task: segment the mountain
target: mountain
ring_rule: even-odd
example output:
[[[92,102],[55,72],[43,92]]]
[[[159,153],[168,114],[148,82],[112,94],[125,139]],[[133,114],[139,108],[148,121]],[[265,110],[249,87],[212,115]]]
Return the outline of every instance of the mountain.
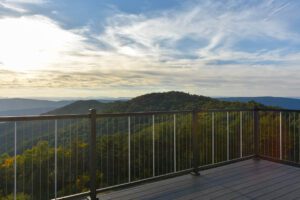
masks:
[[[104,103],[96,100],[81,100],[72,103],[60,108],[55,109],[49,112],[43,114],[82,114],[86,114],[88,113],[90,108],[94,108],[100,111],[104,110],[113,103],[111,102]]]
[[[5,116],[9,115],[10,116],[31,115],[38,115],[55,109],[64,106],[73,102],[74,101],[57,101],[39,100],[29,99],[13,98],[11,99],[0,99],[0,116]]]
[[[300,109],[300,99],[293,98],[275,97],[229,97],[227,98],[218,98],[221,100],[231,102],[244,102],[254,101],[268,106],[279,107],[287,109]]]
[[[259,106],[263,107],[263,104],[258,104],[254,102],[247,103],[239,102],[230,102],[203,96],[196,95],[192,95],[187,93],[171,91],[172,92],[157,93],[153,93],[144,95],[131,99],[127,101],[119,101],[103,103],[96,100],[78,101],[70,104],[61,108],[59,108],[45,114],[81,114],[88,113],[89,108],[96,108],[98,113],[103,112],[109,113],[128,112],[156,111],[186,110],[199,109],[209,109],[244,108],[252,108],[255,106]]]
[[[56,107],[44,107],[42,108],[38,108],[26,109],[14,110],[10,110],[0,111],[0,116],[22,116],[27,115],[25,116],[32,115],[39,115],[43,113],[48,112],[54,109],[56,109]]]

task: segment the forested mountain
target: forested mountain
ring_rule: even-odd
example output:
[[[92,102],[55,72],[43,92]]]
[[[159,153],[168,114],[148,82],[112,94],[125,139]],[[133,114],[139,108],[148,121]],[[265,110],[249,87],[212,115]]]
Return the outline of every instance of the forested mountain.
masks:
[[[95,100],[80,100],[65,106],[51,111],[44,114],[84,114],[88,113],[90,108],[95,108],[99,111],[105,110],[107,106],[108,106],[112,104],[111,102],[103,103],[99,101]]]
[[[162,111],[181,110],[204,109],[224,109],[229,108],[233,109],[244,108],[252,108],[256,106],[264,107],[264,105],[253,102],[232,102],[224,101],[208,97],[188,94],[189,93],[177,92],[171,91],[173,92],[157,93],[153,93],[140,96],[127,101],[118,101],[105,103],[94,100],[82,101],[78,101],[66,106],[52,111],[46,114],[73,114],[88,113],[89,108],[96,108],[98,113],[103,112],[115,113],[120,112],[131,112],[154,111]]]
[[[269,106],[279,107],[287,109],[300,109],[300,99],[293,98],[275,97],[227,97],[223,98],[217,98],[224,101],[233,102],[241,102],[245,103],[251,101],[253,101]]]

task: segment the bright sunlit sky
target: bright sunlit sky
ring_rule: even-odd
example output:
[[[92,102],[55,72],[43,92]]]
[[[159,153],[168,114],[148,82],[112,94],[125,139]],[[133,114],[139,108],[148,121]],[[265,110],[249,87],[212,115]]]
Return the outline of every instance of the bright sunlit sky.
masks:
[[[129,97],[151,92],[176,90],[211,96],[300,96],[300,1],[294,0],[153,0],[0,0],[0,97],[115,97]]]

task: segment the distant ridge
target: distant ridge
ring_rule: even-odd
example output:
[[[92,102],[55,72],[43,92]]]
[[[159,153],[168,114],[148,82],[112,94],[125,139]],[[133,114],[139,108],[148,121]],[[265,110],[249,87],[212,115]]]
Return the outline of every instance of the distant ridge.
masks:
[[[0,99],[0,116],[9,115],[9,116],[14,115],[14,116],[27,115],[38,115],[45,112],[64,106],[73,102],[74,101],[59,101],[39,100],[31,99],[13,98],[9,98],[7,99]]]
[[[300,99],[293,98],[277,97],[271,97],[268,96],[264,97],[235,97],[217,98],[224,101],[233,102],[245,102],[254,101],[268,106],[279,107],[287,109],[295,109],[300,110]]]
[[[131,112],[154,111],[162,111],[181,110],[204,109],[209,109],[244,108],[253,108],[256,104],[256,106],[265,107],[261,104],[258,104],[254,102],[247,103],[235,102],[229,102],[204,96],[194,95],[182,92],[170,91],[172,92],[154,93],[147,94],[140,96],[136,97],[127,101],[118,101],[105,103],[94,100],[85,100],[77,101],[61,108],[59,108],[45,114],[72,114],[87,113],[89,108],[93,108],[97,109],[97,112],[117,113],[120,112]]]
[[[88,113],[90,108],[94,108],[100,111],[104,110],[107,106],[111,104],[111,102],[104,103],[96,100],[80,100],[60,108],[58,108],[49,112],[45,113],[46,114],[84,114]]]
[[[76,112],[81,109],[81,110],[86,112],[86,108],[93,107],[97,105],[97,107],[100,111],[101,103],[98,102],[109,103],[119,100],[117,101],[124,101],[128,98],[106,98],[94,100],[82,100],[78,101],[72,100],[63,100],[59,101],[49,100],[34,99],[14,98],[6,98],[4,99],[0,99],[0,116],[13,116],[34,115],[38,115],[49,112],[68,105],[73,103],[74,102],[78,102],[72,106],[77,106]],[[70,109],[68,112],[72,113]],[[68,110],[68,107],[64,109]],[[59,114],[59,110],[58,113],[56,114]]]

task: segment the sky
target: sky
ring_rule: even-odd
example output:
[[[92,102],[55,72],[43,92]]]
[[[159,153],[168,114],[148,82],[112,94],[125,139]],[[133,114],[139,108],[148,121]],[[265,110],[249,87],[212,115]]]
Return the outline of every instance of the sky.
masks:
[[[174,90],[209,96],[275,96],[300,97],[300,1],[296,0],[175,0],[31,0],[0,0],[0,97],[31,97],[56,98],[114,97],[131,97],[152,92],[160,92]]]

